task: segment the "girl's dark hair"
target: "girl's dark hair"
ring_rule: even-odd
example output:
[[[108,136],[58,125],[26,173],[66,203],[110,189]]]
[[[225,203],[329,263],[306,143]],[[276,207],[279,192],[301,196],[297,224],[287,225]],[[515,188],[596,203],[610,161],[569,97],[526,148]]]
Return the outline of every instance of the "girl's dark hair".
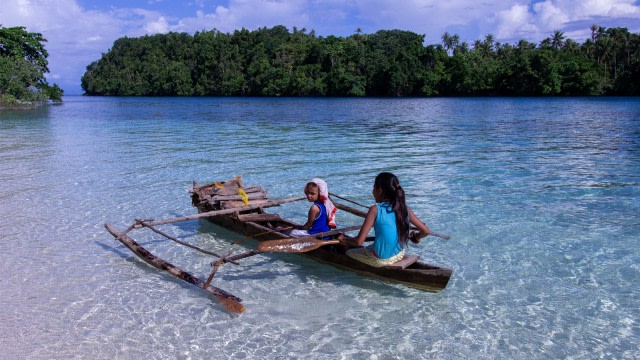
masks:
[[[408,238],[408,233],[410,225],[407,205],[405,201],[405,193],[399,182],[398,178],[394,174],[386,172],[382,172],[375,178],[374,187],[381,189],[383,199],[390,201],[391,208],[395,213],[398,236],[398,238],[402,246],[406,245]]]
[[[320,189],[318,185],[316,183],[312,182],[308,182],[305,186],[304,190],[305,194],[310,190],[313,189],[318,189],[316,190],[320,191]]]

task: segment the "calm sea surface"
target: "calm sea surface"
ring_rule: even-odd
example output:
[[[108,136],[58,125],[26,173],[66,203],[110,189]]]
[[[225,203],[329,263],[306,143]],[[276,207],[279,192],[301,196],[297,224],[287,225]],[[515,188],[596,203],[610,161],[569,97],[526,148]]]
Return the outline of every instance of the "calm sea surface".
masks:
[[[640,98],[334,99],[128,98],[65,97],[64,105],[0,113],[0,359],[154,359],[253,358],[332,359],[539,359],[566,358],[640,359]],[[213,284],[241,297],[247,311],[240,316],[227,313],[222,306],[202,291],[146,265],[104,230],[105,221],[123,230],[136,218],[162,219],[195,213],[187,190],[195,179],[201,183],[242,175],[246,185],[260,185],[270,190],[270,198],[300,196],[307,179],[323,177],[332,192],[370,205],[372,181],[381,170],[397,173],[407,193],[410,206],[434,231],[452,235],[450,242],[429,236],[410,250],[426,261],[456,270],[446,290],[433,294],[369,279],[294,255],[272,254],[248,258],[239,266],[227,265],[220,270]],[[212,258],[180,246],[149,231],[135,230],[130,235],[152,252],[206,279]],[[198,246],[225,253],[241,236],[201,220],[162,226],[161,230]],[[274,210],[303,223],[308,203],[291,203]],[[339,212],[337,221],[344,226],[358,224],[360,220]],[[256,246],[250,241],[239,247],[241,251]]]

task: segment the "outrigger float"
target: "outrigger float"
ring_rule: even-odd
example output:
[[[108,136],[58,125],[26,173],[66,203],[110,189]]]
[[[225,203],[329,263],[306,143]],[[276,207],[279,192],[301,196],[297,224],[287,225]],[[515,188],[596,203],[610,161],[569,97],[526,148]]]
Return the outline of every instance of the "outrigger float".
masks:
[[[338,241],[317,240],[326,237],[333,237],[339,234],[359,229],[360,225],[337,229],[305,238],[294,238],[284,233],[279,229],[289,229],[297,224],[274,213],[267,213],[264,209],[292,202],[306,200],[306,196],[277,200],[269,200],[267,191],[259,186],[244,187],[240,176],[228,181],[211,183],[200,186],[195,182],[190,192],[193,206],[198,209],[198,214],[158,221],[151,219],[135,219],[134,223],[124,231],[120,231],[110,224],[105,224],[105,228],[118,240],[143,260],[151,265],[198,287],[211,294],[231,312],[240,313],[244,311],[241,299],[211,284],[214,277],[220,266],[227,264],[238,265],[239,260],[266,252],[294,252],[337,267],[389,282],[398,283],[429,292],[437,292],[445,288],[452,274],[453,270],[418,261],[419,257],[414,255],[406,255],[401,261],[388,266],[377,268],[355,260],[344,254],[345,249],[339,246],[331,246]],[[191,220],[204,218],[215,224],[247,236],[231,245],[247,239],[260,240],[257,249],[234,255],[235,250],[230,250],[224,254],[220,254],[202,249],[164,233],[156,228],[159,225]],[[218,258],[211,263],[212,271],[207,279],[203,280],[176,266],[152,254],[130,237],[128,232],[145,227],[180,244]],[[367,213],[339,202],[335,198],[358,204],[335,194],[329,194],[336,208],[364,218]],[[437,237],[448,238],[447,236],[431,233]],[[367,238],[371,241],[375,238]]]

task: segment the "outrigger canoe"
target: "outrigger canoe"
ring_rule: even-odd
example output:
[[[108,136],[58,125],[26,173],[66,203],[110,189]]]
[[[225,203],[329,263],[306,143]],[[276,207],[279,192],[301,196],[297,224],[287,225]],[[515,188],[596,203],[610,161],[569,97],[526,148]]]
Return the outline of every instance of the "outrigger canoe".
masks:
[[[229,312],[241,313],[245,310],[240,298],[212,284],[213,279],[220,266],[227,263],[238,265],[239,260],[264,253],[259,248],[277,250],[278,246],[291,249],[301,238],[295,239],[277,229],[290,227],[297,224],[274,213],[267,213],[265,209],[296,201],[307,200],[303,197],[277,200],[269,200],[266,190],[258,186],[244,187],[240,176],[231,180],[198,186],[196,182],[191,190],[192,202],[199,213],[181,217],[156,221],[152,219],[137,219],[123,232],[106,222],[105,227],[116,239],[147,263],[176,277],[196,286],[213,295]],[[418,256],[410,255],[395,264],[378,268],[359,262],[345,255],[345,251],[341,246],[324,245],[317,247],[318,240],[306,238],[315,243],[311,251],[299,253],[313,259],[333,265],[339,268],[352,271],[389,282],[404,284],[411,287],[431,292],[437,292],[445,288],[452,274],[453,270],[418,261]],[[258,249],[232,255],[234,249],[225,254],[219,254],[200,248],[171,236],[157,229],[155,226],[204,218],[215,224],[247,236],[260,241]],[[206,281],[177,266],[173,265],[147,250],[130,237],[131,230],[147,228],[173,241],[216,258],[211,264],[213,269]],[[319,238],[338,235],[339,233],[356,230],[360,226],[354,226],[314,235]],[[334,201],[337,208],[364,217],[364,212]],[[277,247],[268,247],[269,240],[277,240]]]
[[[290,238],[290,236],[275,229],[288,228],[296,224],[275,213],[268,213],[264,209],[274,206],[272,201],[268,199],[266,190],[258,186],[244,187],[241,178],[237,177],[229,181],[212,183],[201,186],[194,182],[194,186],[191,190],[192,202],[200,214],[215,213],[221,214],[204,218],[217,225],[260,241]],[[429,292],[437,292],[445,288],[454,270],[419,261],[417,256],[409,255],[399,262],[390,266],[380,267],[374,267],[348,257],[342,247],[336,246],[324,246],[308,252],[301,253],[301,255],[347,270],[389,282],[398,283]],[[352,208],[331,198],[337,208],[363,217],[364,212]],[[360,227],[349,227],[341,230],[347,231]],[[340,230],[333,231],[328,235],[337,235]],[[297,198],[292,201],[305,200],[307,198]],[[277,206],[282,202],[275,201]]]

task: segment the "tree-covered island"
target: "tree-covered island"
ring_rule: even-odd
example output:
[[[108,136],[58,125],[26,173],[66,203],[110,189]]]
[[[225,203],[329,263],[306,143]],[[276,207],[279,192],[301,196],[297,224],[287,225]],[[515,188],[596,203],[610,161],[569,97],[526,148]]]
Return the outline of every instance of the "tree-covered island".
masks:
[[[145,96],[561,96],[640,95],[640,36],[623,28],[604,28],[593,25],[591,29],[591,37],[580,44],[558,31],[538,44],[522,40],[515,44],[497,43],[491,34],[471,44],[460,42],[458,35],[442,34],[442,44],[424,46],[424,35],[398,30],[384,30],[371,34],[362,34],[360,30],[348,37],[322,36],[294,27],[292,33],[284,26],[266,27],[251,31],[244,29],[225,34],[217,30],[197,32],[192,36],[186,33],[173,33],[118,39],[110,50],[97,61],[89,65],[82,79],[82,87],[87,95]]]
[[[56,84],[50,86],[44,75],[49,72],[47,59],[48,55],[43,43],[47,41],[40,33],[28,32],[25,27],[11,27],[7,28],[0,25],[0,109],[7,108],[29,108],[48,101],[57,102],[62,102],[63,90]]]

